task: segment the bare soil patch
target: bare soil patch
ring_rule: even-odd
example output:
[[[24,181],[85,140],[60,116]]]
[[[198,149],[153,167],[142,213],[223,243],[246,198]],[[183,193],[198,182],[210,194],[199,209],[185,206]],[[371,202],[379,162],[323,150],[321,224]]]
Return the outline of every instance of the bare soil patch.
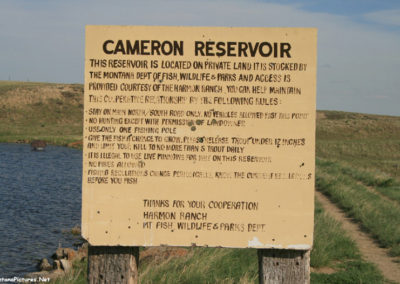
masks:
[[[316,273],[328,274],[332,274],[338,271],[333,268],[329,267],[327,267],[315,268],[311,267],[311,272]]]

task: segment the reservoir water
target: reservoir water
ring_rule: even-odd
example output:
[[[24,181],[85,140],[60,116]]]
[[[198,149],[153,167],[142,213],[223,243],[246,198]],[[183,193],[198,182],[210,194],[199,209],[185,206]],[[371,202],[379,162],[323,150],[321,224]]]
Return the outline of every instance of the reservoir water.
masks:
[[[37,261],[47,256],[48,260],[59,246],[66,247],[74,247],[75,243],[79,242],[78,238],[70,233],[72,227],[80,225],[81,207],[81,175],[82,151],[65,147],[47,146],[44,151],[31,151],[30,146],[22,144],[6,144],[0,143],[0,277],[24,276],[28,272],[36,271]]]

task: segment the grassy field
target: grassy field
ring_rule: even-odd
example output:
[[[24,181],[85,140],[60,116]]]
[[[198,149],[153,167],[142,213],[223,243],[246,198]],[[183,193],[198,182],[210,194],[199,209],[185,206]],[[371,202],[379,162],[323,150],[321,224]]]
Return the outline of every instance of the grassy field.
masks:
[[[83,101],[83,86],[78,84],[74,85],[24,82],[0,81],[0,142],[28,142],[37,139],[44,140],[52,144],[63,145],[82,139]]]
[[[344,165],[352,168],[356,168],[372,172],[374,176],[378,176],[400,178],[400,117],[383,116],[341,112],[335,111],[319,111],[317,117],[317,138],[316,153],[317,157],[339,162]]]
[[[328,161],[317,160],[317,179],[316,183],[317,189],[321,191],[329,197],[343,209],[347,212],[349,216],[360,222],[363,228],[379,241],[382,246],[389,248],[392,255],[396,256],[400,256],[400,207],[398,202],[393,199],[388,198],[384,198],[377,192],[369,190],[366,185],[350,175],[343,173],[343,169],[340,164]],[[389,187],[389,193],[394,193],[397,198],[400,187]],[[397,193],[393,190],[397,188]]]
[[[400,257],[400,117],[394,117],[330,111],[319,111],[317,117],[317,144],[316,148],[317,160],[316,187],[326,195],[356,221],[382,246],[389,248],[392,255]],[[82,139],[83,93],[83,85],[73,85],[0,81],[0,142],[28,142],[34,139],[42,139],[57,145],[65,145]],[[140,276],[142,283],[258,283],[256,250],[248,249],[192,248],[181,248],[177,250],[166,248],[150,248],[141,250]],[[349,238],[338,223],[316,202],[315,217],[315,234],[314,247],[311,254],[312,283],[385,283],[382,275],[373,265],[363,260],[355,242]],[[74,272],[66,277],[56,283],[85,283],[86,263],[76,263]]]
[[[317,124],[317,158],[316,187],[361,224],[362,228],[377,240],[381,246],[389,248],[392,255],[400,257],[400,118],[339,112],[320,112]]]

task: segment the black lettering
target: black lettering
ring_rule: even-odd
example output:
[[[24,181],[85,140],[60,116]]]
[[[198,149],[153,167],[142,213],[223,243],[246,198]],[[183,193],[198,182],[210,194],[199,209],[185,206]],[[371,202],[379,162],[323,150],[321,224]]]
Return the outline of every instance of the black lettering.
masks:
[[[112,45],[115,42],[112,40],[106,40],[103,44],[103,49],[104,53],[109,54],[117,54],[119,53],[125,55],[171,55],[172,53],[175,55],[183,55],[183,41],[178,42],[176,41],[171,42],[167,41],[161,42],[157,40],[137,40],[133,42],[129,40],[124,41],[119,39],[113,49]]]
[[[259,48],[259,52],[261,56],[266,57],[270,56],[272,52],[272,47],[270,43],[268,42],[264,42],[262,43],[261,43]],[[268,51],[266,54],[263,49],[264,46],[267,46],[268,47]]]
[[[107,47],[107,45],[111,43],[112,44],[115,42],[111,40],[108,40],[104,42],[103,45],[103,49],[104,53],[108,54],[112,54],[113,52],[112,50],[108,50]]]
[[[135,42],[134,46],[132,46],[130,41],[128,40],[127,39],[126,44],[127,54],[140,54],[140,51],[138,41],[135,41]]]
[[[198,56],[200,52],[201,57],[202,56],[205,56],[204,50],[205,46],[204,42],[198,41],[196,41],[195,44],[195,56]]]
[[[148,47],[149,41],[147,40],[142,40],[141,43],[141,54],[144,55],[150,55],[150,52],[148,51],[146,51]]]
[[[114,50],[114,54],[118,53],[119,52],[123,54],[126,54],[125,48],[124,47],[123,42],[122,40],[118,40],[118,41]]]
[[[291,57],[290,53],[291,47],[290,43],[268,42],[220,42],[209,41],[205,42],[197,41],[195,43],[195,56],[215,56],[242,57],[249,57],[247,56],[255,57],[258,55],[262,57],[272,57],[276,58],[281,57]]]
[[[156,40],[155,40],[151,42],[151,45],[152,55],[156,54],[155,53],[156,51],[157,55],[160,55],[160,48],[161,44],[160,41]]]
[[[167,42],[163,42],[162,47],[161,46],[163,54],[165,55],[169,55],[171,54],[173,50],[172,45],[169,41],[165,41]]]
[[[226,53],[225,47],[225,43],[223,42],[218,42],[216,46],[216,47],[218,51],[216,54],[218,56],[224,56]]]
[[[290,43],[281,43],[280,48],[280,55],[281,57],[285,57],[286,54],[286,57],[291,58],[291,56],[289,52],[290,51],[291,47]]]
[[[207,42],[206,43],[206,55],[209,56],[215,56],[215,53],[211,52],[213,51],[213,45],[215,45],[215,42],[209,41]]]
[[[251,57],[255,57],[256,53],[259,43],[257,42],[255,46],[254,45],[254,49],[252,44],[253,43],[249,42],[249,46]]]
[[[228,42],[227,45],[227,56],[232,57],[232,56],[236,56],[235,51],[235,44],[236,46],[237,42]]]
[[[174,41],[174,45],[173,49],[174,51],[174,55],[177,55],[178,52],[182,57],[183,53],[183,41],[180,41],[179,43],[176,41]]]
[[[246,42],[239,42],[238,45],[238,56],[241,57],[242,55],[243,54],[246,58],[247,56],[247,52],[248,46]]]

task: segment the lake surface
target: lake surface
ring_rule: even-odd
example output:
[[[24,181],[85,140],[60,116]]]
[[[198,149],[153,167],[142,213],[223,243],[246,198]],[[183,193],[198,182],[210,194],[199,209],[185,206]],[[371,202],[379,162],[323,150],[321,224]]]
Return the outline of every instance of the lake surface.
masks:
[[[80,224],[81,208],[81,187],[82,151],[63,147],[47,146],[45,151],[31,151],[30,146],[22,144],[6,144],[0,143],[0,277],[24,276],[28,272],[36,271],[37,261],[45,257],[49,258],[60,245],[64,247],[72,247],[80,240],[70,233],[71,228]]]

